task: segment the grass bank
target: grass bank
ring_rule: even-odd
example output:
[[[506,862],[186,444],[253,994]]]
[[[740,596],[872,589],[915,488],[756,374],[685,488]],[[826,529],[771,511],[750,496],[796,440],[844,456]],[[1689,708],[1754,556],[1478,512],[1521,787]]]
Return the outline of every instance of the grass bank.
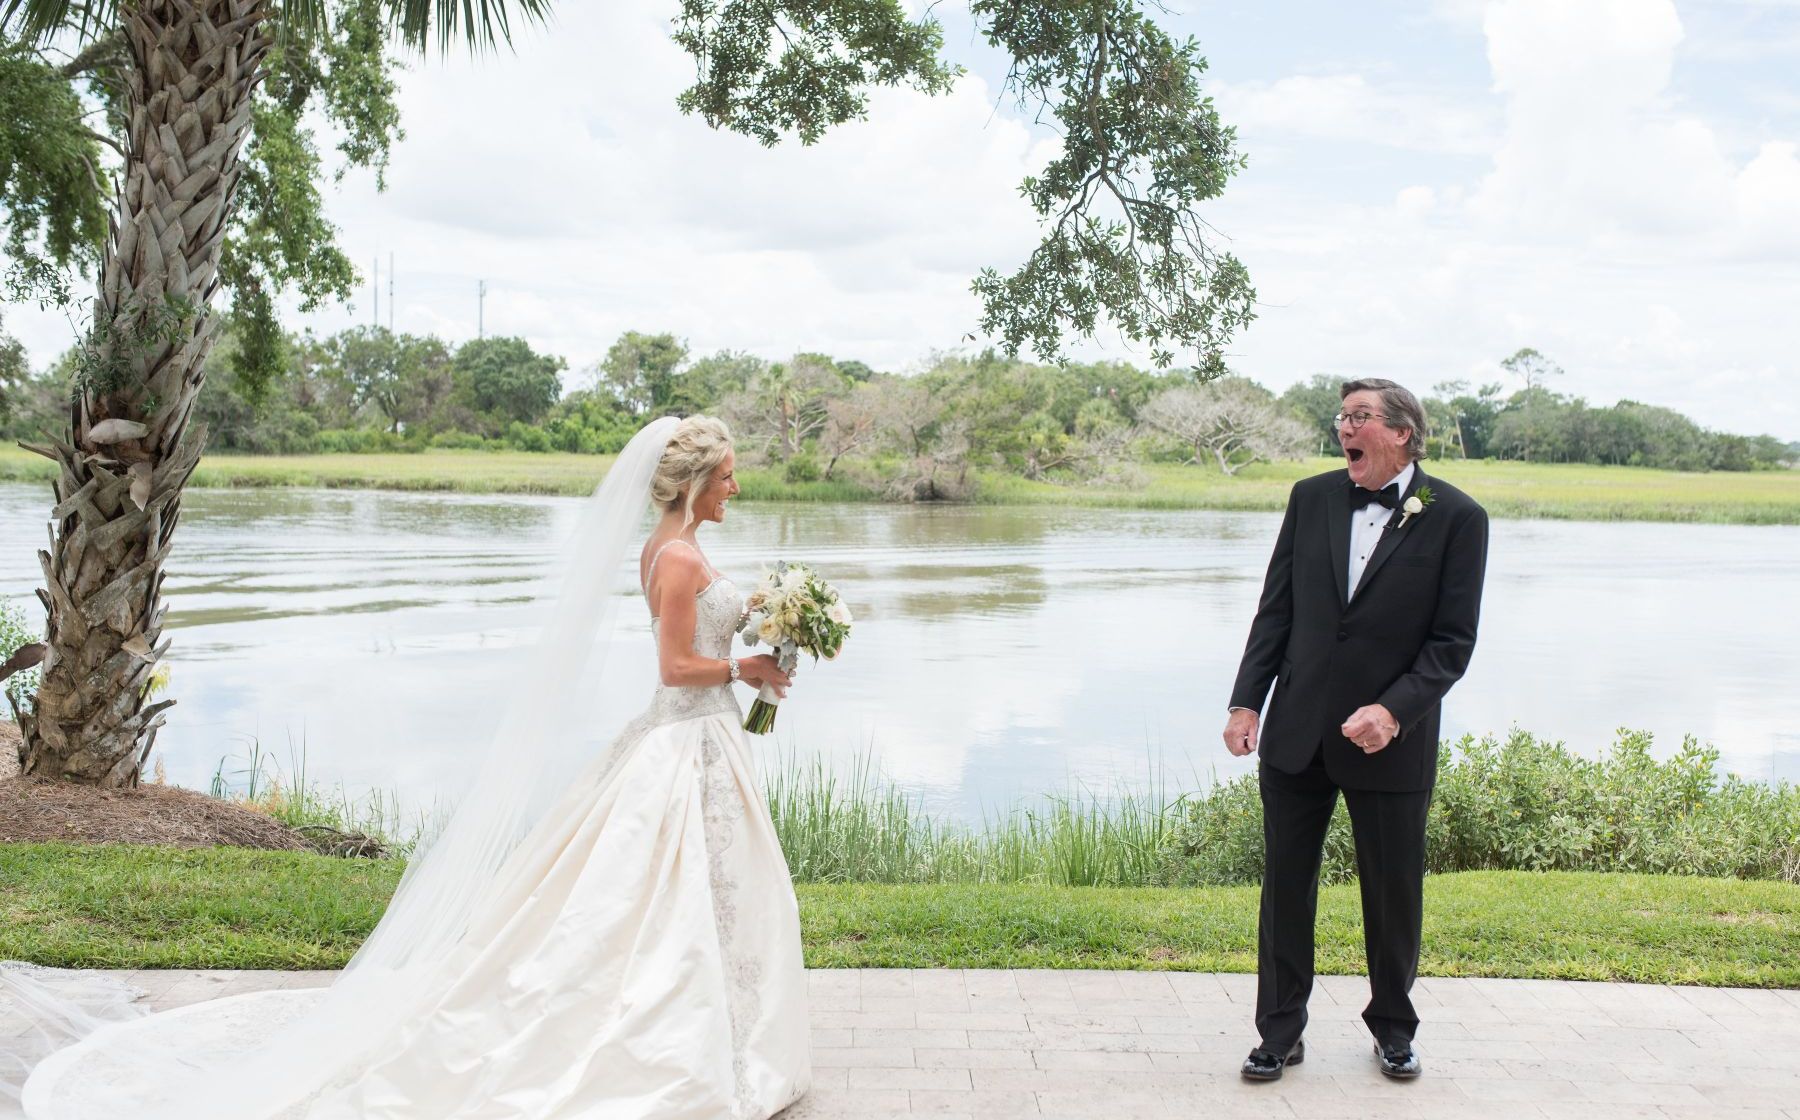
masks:
[[[1473,495],[1494,517],[1521,519],[1684,522],[1743,524],[1800,524],[1800,471],[1690,473],[1642,468],[1476,460],[1426,462],[1426,469]],[[978,501],[1008,505],[1033,504],[1121,508],[1280,511],[1294,481],[1342,466],[1341,460],[1317,458],[1304,461],[1252,465],[1231,478],[1207,468],[1161,465],[1145,467],[1146,485],[1139,488],[1075,487],[1033,482],[1014,476],[984,476]]]
[[[118,846],[0,845],[0,957],[68,967],[331,969],[345,962],[377,920],[400,873],[399,861],[348,860],[310,854],[214,849],[186,851]],[[1648,876],[1478,871],[1429,879],[1421,973],[1436,976],[1498,976],[1800,987],[1800,887],[1777,883]],[[1138,889],[958,884],[802,884],[799,889],[807,962],[814,967],[1062,967],[1254,971],[1256,887]],[[1363,968],[1359,905],[1354,885],[1322,890],[1318,948],[1321,972],[1354,974]]]
[[[206,455],[190,481],[195,487],[240,489],[281,488],[366,489],[422,492],[493,493],[574,496],[590,494],[615,456],[489,451],[434,450],[420,453],[328,454],[285,456]],[[838,481],[788,483],[776,472],[752,469],[739,473],[744,499],[770,501],[876,501],[878,496],[859,487]],[[12,445],[0,445],[0,481],[50,481],[54,476],[54,463]]]
[[[1428,463],[1428,468],[1474,495],[1496,517],[1800,525],[1800,471],[1687,473],[1639,468],[1484,461]],[[570,495],[589,493],[611,459],[603,456],[441,450],[412,454],[334,454],[275,457],[218,455],[206,456],[193,478],[200,487],[309,487]],[[1251,467],[1230,478],[1210,468],[1157,465],[1145,468],[1142,487],[1054,486],[996,473],[982,475],[978,501],[991,504],[1153,509],[1281,510],[1293,481],[1340,465],[1335,459],[1317,459]],[[773,470],[746,470],[740,475],[745,499],[755,501],[876,501],[880,496],[846,482],[789,483]],[[0,480],[49,480],[53,464],[11,445],[0,447]]]

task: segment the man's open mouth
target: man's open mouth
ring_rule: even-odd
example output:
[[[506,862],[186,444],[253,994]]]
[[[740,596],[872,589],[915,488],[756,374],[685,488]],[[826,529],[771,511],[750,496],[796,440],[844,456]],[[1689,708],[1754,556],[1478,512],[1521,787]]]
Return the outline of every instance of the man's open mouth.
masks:
[[[1350,462],[1359,462],[1365,453],[1362,449],[1354,448],[1345,448],[1346,454]]]

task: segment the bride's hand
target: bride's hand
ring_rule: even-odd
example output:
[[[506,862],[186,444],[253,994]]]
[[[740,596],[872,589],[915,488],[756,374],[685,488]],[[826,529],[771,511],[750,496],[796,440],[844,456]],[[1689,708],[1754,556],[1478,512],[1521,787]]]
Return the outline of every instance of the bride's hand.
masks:
[[[745,683],[758,689],[766,684],[773,687],[778,697],[784,698],[792,682],[791,676],[780,669],[775,657],[766,653],[739,659],[740,679]]]

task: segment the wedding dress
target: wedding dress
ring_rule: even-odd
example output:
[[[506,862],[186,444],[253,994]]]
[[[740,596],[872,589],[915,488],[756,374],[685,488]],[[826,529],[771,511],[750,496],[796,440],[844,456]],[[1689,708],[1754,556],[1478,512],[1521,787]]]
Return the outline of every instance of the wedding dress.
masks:
[[[401,891],[409,909],[434,918],[456,914],[457,930],[438,938],[405,929],[399,898],[341,982],[330,989],[256,993],[104,1025],[35,1065],[21,1099],[30,1120],[116,1120],[121,1115],[215,1116],[251,1120],[765,1120],[801,1097],[810,1081],[809,1027],[796,900],[730,686],[658,688],[651,704],[534,819],[462,910],[431,900],[430,873]],[[735,585],[721,576],[698,594],[694,649],[707,656],[727,657],[743,604]],[[432,852],[439,869],[456,854]]]

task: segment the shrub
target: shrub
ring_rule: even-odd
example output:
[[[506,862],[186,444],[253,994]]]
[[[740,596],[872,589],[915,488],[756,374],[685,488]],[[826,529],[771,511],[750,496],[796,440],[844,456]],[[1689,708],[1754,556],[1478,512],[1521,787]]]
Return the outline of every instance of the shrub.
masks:
[[[449,430],[436,433],[429,439],[429,446],[436,449],[467,450],[483,450],[489,448],[489,441],[478,434],[456,430]]]
[[[1504,743],[1468,736],[1453,746],[1445,743],[1428,823],[1427,868],[1437,873],[1477,870],[1562,870],[1672,874],[1800,881],[1800,789],[1787,783],[1765,784],[1717,774],[1718,749],[1686,739],[1676,755],[1661,763],[1651,756],[1652,736],[1623,729],[1606,757],[1588,760],[1555,743],[1515,730]],[[1259,882],[1262,871],[1261,805],[1254,776],[1244,776],[1189,797],[1183,819],[1164,848],[1164,878],[1185,885]],[[1331,822],[1322,870],[1322,879],[1334,883],[1355,877],[1354,848],[1344,808],[1340,804]]]
[[[820,481],[823,473],[816,455],[809,449],[804,450],[787,460],[784,467],[784,480],[789,483],[807,483]]]
[[[357,428],[353,429],[328,429],[318,432],[315,443],[319,453],[353,453],[362,454],[382,452],[394,452],[419,449],[419,444],[409,445],[401,435],[389,431],[374,429]]]
[[[30,629],[24,612],[14,603],[0,600],[0,662],[4,662],[22,646],[38,641],[41,637]],[[1,686],[19,710],[29,711],[40,681],[40,669],[34,668],[11,675]],[[10,715],[10,707],[0,706],[0,716]]]
[[[514,449],[527,452],[544,453],[555,450],[550,437],[542,428],[525,424],[514,420],[507,428],[505,439],[506,444]]]

